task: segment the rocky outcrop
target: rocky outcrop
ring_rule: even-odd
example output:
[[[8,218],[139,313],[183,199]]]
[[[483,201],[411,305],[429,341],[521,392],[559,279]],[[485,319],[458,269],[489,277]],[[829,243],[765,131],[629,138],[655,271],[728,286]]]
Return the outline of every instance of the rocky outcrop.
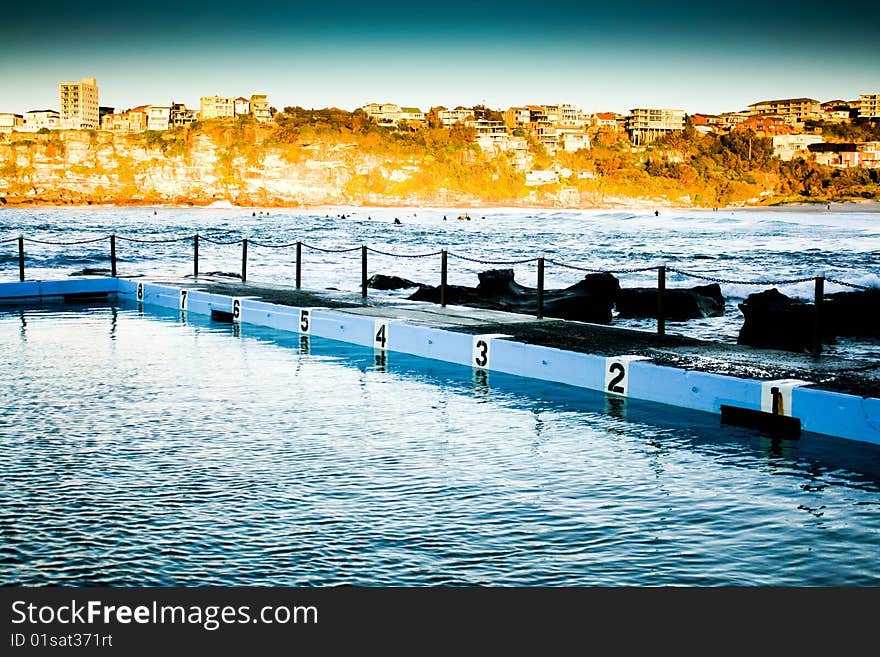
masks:
[[[739,306],[744,316],[744,323],[739,334],[738,343],[752,346],[773,348],[791,351],[807,351],[813,348],[815,324],[815,305],[791,298],[774,289],[752,294]],[[823,343],[833,343],[837,337],[880,337],[880,289],[874,288],[862,291],[833,293],[825,296],[820,308],[819,333]]]
[[[821,310],[829,331],[839,337],[880,337],[880,289],[872,288],[867,290],[835,293],[826,295]]]
[[[380,290],[393,290],[413,288],[423,286],[423,283],[414,282],[407,279],[396,276],[391,276],[380,274],[374,274],[369,278],[367,283],[369,288]]]
[[[620,289],[618,280],[610,274],[588,274],[583,280],[568,288],[557,290],[546,290],[544,294],[544,316],[597,323],[610,323],[614,300]],[[512,269],[486,271],[479,274],[479,283],[477,287],[447,285],[447,303],[529,314],[535,314],[537,310],[537,290],[520,285],[514,279],[514,273]],[[433,286],[421,286],[409,299],[440,303],[440,288]]]
[[[750,294],[739,307],[744,316],[744,322],[738,336],[738,344],[797,352],[808,351],[813,347],[813,328],[815,324],[815,309],[813,305],[788,297],[774,288],[758,293]],[[823,341],[833,341],[833,336],[823,327]]]
[[[671,321],[685,321],[690,319],[723,316],[725,307],[725,300],[717,283],[689,288],[667,288],[664,293],[663,308],[664,317]],[[616,300],[616,309],[622,318],[658,318],[658,288],[622,288]]]

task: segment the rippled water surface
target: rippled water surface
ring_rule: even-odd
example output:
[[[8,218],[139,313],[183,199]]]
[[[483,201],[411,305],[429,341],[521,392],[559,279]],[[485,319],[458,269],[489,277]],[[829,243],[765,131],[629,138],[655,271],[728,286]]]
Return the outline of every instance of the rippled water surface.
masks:
[[[147,245],[119,240],[120,273],[185,274],[192,272],[192,233],[220,241],[249,237],[248,278],[255,281],[292,282],[296,250],[260,247],[256,244],[285,244],[299,241],[334,250],[365,244],[390,253],[423,254],[445,248],[469,258],[509,261],[541,256],[578,267],[615,270],[668,264],[693,273],[737,281],[785,280],[811,277],[820,269],[829,277],[861,285],[880,285],[880,206],[847,204],[831,207],[705,211],[662,210],[658,218],[650,211],[576,211],[488,209],[391,209],[337,208],[302,210],[222,209],[140,208],[0,209],[0,241],[23,235],[48,241],[72,241],[112,233],[141,239],[180,238],[187,241]],[[27,243],[28,276],[49,278],[90,267],[108,267],[109,245],[105,242],[69,247]],[[303,285],[308,288],[360,289],[360,253],[330,254],[304,248]],[[743,321],[736,304],[748,294],[771,287],[724,283],[721,288],[728,300],[725,317],[669,324],[669,332],[733,342]],[[440,258],[396,258],[370,254],[369,273],[393,274],[433,285],[440,283]],[[241,246],[216,246],[202,241],[200,252],[200,271],[240,272]],[[450,256],[449,283],[477,285],[476,273],[493,267]],[[829,354],[880,357],[877,341],[846,341],[829,348]],[[549,288],[574,285],[585,273],[548,263],[545,282]],[[17,251],[14,243],[0,245],[0,280],[18,278]],[[623,286],[656,285],[656,271],[619,275]],[[536,286],[536,264],[514,265],[517,280],[526,285]],[[780,286],[784,294],[811,299],[813,282]],[[669,273],[669,287],[700,285],[707,281]],[[634,328],[653,328],[653,321],[631,320],[616,322]],[[848,289],[828,282],[828,293]],[[472,217],[471,222],[456,219],[464,211]]]
[[[358,346],[246,326],[240,331],[205,318],[111,307],[6,309],[0,308],[0,582],[25,584],[194,585],[470,584],[551,585],[880,584],[880,452],[873,447],[807,435],[797,442],[774,443],[748,430],[719,426],[717,417],[606,398],[598,393],[491,373],[485,380],[466,368],[392,353],[385,360]]]

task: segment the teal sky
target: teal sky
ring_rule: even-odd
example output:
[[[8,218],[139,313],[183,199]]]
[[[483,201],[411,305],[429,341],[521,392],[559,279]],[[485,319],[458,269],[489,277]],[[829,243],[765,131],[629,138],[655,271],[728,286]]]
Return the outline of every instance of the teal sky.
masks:
[[[0,111],[56,108],[58,81],[97,77],[102,104],[122,109],[142,104],[181,102],[197,107],[201,95],[268,93],[271,105],[334,106],[351,109],[371,101],[388,101],[423,107],[481,103],[500,108],[528,103],[570,102],[588,111],[626,111],[637,106],[679,107],[690,112],[736,111],[760,99],[805,96],[823,100],[856,98],[859,93],[880,93],[880,12],[870,4],[783,0],[766,4],[694,6],[675,0],[663,3],[640,0],[592,6],[572,0],[545,3],[487,0],[481,3],[408,3],[395,0],[374,4],[333,0],[321,3],[278,2],[148,3],[132,6],[47,0],[38,5],[21,3],[5,8],[0,39]]]

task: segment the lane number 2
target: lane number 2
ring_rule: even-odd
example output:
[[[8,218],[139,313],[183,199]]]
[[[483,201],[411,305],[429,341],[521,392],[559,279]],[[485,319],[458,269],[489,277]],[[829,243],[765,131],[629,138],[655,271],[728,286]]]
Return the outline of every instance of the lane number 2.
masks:
[[[635,355],[624,355],[620,356],[614,356],[606,358],[605,365],[604,389],[606,393],[625,397],[629,395],[629,367],[632,362],[637,361],[644,360],[646,357]]]
[[[620,385],[626,377],[626,368],[621,362],[612,362],[608,368],[608,373],[611,377],[606,386],[607,391],[616,394],[625,394],[626,391],[623,385]]]

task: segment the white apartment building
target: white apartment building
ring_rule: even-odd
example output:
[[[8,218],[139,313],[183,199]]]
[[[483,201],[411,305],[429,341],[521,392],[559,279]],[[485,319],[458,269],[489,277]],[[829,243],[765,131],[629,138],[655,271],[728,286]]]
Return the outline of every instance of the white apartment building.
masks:
[[[100,127],[99,89],[95,78],[84,78],[78,82],[61,82],[59,86],[61,127],[68,129],[96,129]]]
[[[236,114],[236,105],[237,99],[232,97],[210,96],[206,96],[200,98],[200,109],[199,116],[200,120],[205,120],[217,118],[234,118]]]
[[[15,131],[20,131],[24,126],[24,116],[12,113],[0,113],[0,133],[11,133]]]
[[[163,106],[151,105],[146,108],[147,120],[147,124],[146,129],[153,131],[165,131],[169,129],[170,125],[170,120],[171,106]]]
[[[785,161],[789,161],[799,154],[803,156],[811,144],[824,143],[824,139],[820,136],[803,134],[790,134],[788,135],[777,135],[772,137],[774,155]]]
[[[362,108],[367,115],[381,126],[391,128],[396,127],[402,116],[401,109],[397,104],[391,103],[370,103]]]
[[[48,109],[46,110],[33,110],[29,111],[24,114],[24,126],[23,131],[30,132],[37,132],[42,129],[55,130],[60,128],[60,113],[54,110]]]
[[[590,139],[586,133],[575,129],[558,130],[558,142],[561,149],[568,152],[574,152],[580,150],[588,150],[591,146]]]
[[[680,132],[684,130],[685,122],[685,111],[680,109],[652,108],[634,108],[627,120],[626,128],[632,141],[636,146],[649,143],[661,136],[674,132]]]
[[[272,121],[272,115],[267,95],[265,94],[252,94],[249,102],[250,112],[253,117],[259,122],[264,123]]]
[[[861,94],[859,100],[859,118],[880,118],[880,94]]]
[[[400,120],[404,121],[411,125],[422,124],[425,120],[425,114],[418,107],[400,107]]]
[[[474,120],[475,115],[473,110],[461,107],[450,110],[438,110],[438,117],[444,127],[450,127],[459,122],[465,123],[465,122]]]
[[[587,123],[587,118],[585,114],[576,108],[569,104],[559,104],[557,105],[546,105],[542,108],[547,118],[555,127],[565,129],[582,129],[586,127]]]
[[[242,97],[234,98],[234,112],[236,116],[247,115],[251,113],[250,105],[250,101],[246,98]]]

